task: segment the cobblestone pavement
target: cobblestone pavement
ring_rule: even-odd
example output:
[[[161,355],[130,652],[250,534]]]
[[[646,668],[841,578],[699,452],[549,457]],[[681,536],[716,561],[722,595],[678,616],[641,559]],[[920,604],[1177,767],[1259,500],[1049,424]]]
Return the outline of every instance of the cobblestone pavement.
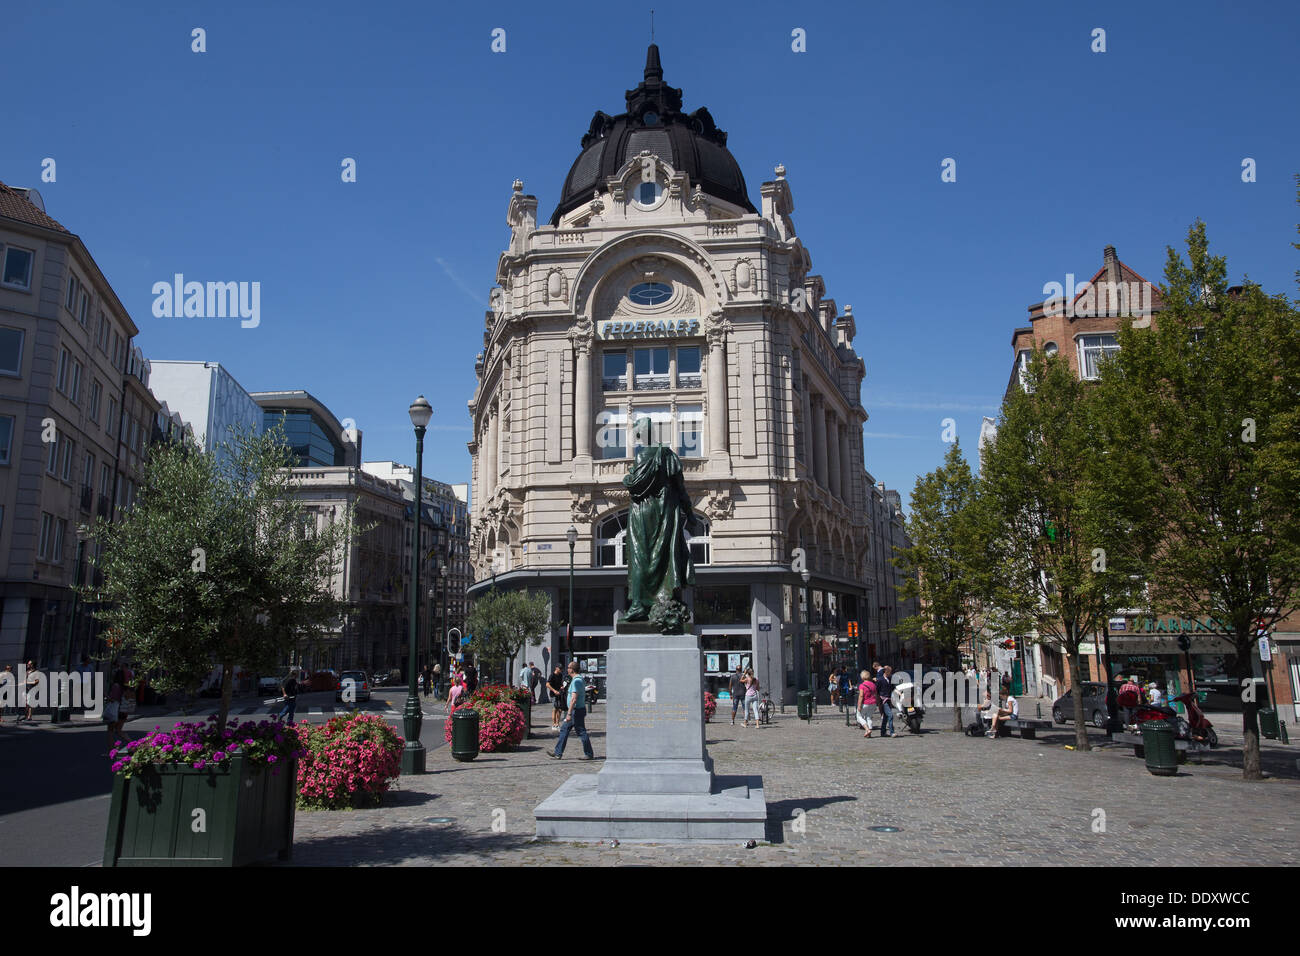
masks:
[[[575,741],[560,762],[546,756],[555,743],[543,708],[535,712],[534,737],[509,754],[482,754],[473,762],[457,763],[446,746],[428,752],[428,774],[400,780],[379,809],[297,813],[293,865],[676,865],[742,863],[769,865],[868,865],[882,863],[933,865],[1296,865],[1300,860],[1300,771],[1296,766],[1297,749],[1265,743],[1265,767],[1277,777],[1253,784],[1240,780],[1240,752],[1221,748],[1205,764],[1184,766],[1175,778],[1152,776],[1130,748],[1108,747],[1084,753],[1064,749],[1075,740],[1069,727],[1040,734],[1038,740],[968,738],[930,724],[922,735],[865,739],[824,708],[810,725],[788,713],[762,728],[731,727],[726,719],[706,725],[709,747],[718,774],[762,774],[768,808],[768,841],[751,850],[738,845],[559,844],[535,841],[532,810],[571,774],[597,771],[601,762],[580,762]],[[604,707],[588,718],[597,757],[604,756]],[[875,826],[897,827],[897,832],[873,832]],[[1094,747],[1105,737],[1092,731]]]

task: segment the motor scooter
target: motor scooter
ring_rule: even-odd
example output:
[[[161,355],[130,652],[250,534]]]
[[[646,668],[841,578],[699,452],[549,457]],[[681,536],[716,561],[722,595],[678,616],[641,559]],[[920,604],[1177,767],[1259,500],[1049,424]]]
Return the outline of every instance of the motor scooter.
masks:
[[[919,700],[914,684],[909,682],[896,685],[891,695],[891,702],[897,716],[904,720],[910,733],[915,734],[921,734],[921,725],[925,711]]]
[[[1173,729],[1176,739],[1188,740],[1192,739],[1190,724],[1171,707],[1166,704],[1157,704],[1144,703],[1135,708],[1133,719],[1137,729],[1146,722],[1159,721],[1167,722]]]
[[[1211,722],[1199,707],[1196,693],[1189,692],[1172,699],[1183,704],[1187,711],[1188,736],[1192,739],[1207,743],[1211,747],[1217,747],[1218,739]]]

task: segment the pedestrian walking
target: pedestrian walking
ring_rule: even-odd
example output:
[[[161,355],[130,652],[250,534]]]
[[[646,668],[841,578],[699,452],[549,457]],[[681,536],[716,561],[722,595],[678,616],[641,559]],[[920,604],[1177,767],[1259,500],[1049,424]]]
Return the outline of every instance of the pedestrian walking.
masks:
[[[25,683],[26,691],[24,696],[25,710],[25,719],[28,723],[33,722],[33,707],[32,700],[35,689],[40,680],[40,674],[33,661],[29,660],[26,665],[26,679]]]
[[[742,680],[746,688],[744,702],[745,710],[742,726],[749,726],[749,716],[752,709],[754,720],[754,727],[758,727],[758,704],[759,682],[751,668],[746,668]]]
[[[892,667],[888,665],[882,668],[881,674],[877,681],[877,693],[881,718],[881,736],[894,737],[893,708],[891,697],[892,693]]]
[[[439,663],[434,665],[432,669],[433,687],[434,700],[441,699],[441,677],[442,671],[441,664]]]
[[[871,710],[877,704],[878,696],[875,684],[867,670],[862,670],[860,676],[860,682],[858,686],[857,713],[857,722],[865,729],[864,738],[870,738],[872,727],[870,716]]]
[[[272,716],[285,719],[288,724],[293,724],[296,713],[296,700],[299,690],[299,684],[291,672],[281,684],[281,692],[283,700],[278,708],[272,712]]]
[[[568,716],[560,729],[560,735],[555,749],[550,755],[555,759],[561,759],[571,731],[576,732],[583,744],[584,756],[580,759],[589,760],[594,759],[594,752],[585,726],[586,706],[586,689],[585,680],[580,676],[577,661],[570,661],[568,665],[569,681],[567,690],[568,700]]]
[[[557,664],[547,684],[547,688],[553,703],[552,730],[558,730],[565,710],[565,692],[567,682],[561,669]]]
[[[476,691],[479,680],[477,670],[473,664],[469,664],[465,666],[463,673],[465,685],[465,693],[472,695]]]
[[[735,671],[730,675],[728,683],[728,690],[731,701],[731,725],[734,726],[736,713],[738,709],[743,703],[746,687],[743,680],[744,676],[741,664],[737,663]]]
[[[839,704],[840,696],[840,681],[842,668],[837,667],[831,674],[829,678],[828,685],[831,706],[836,708]]]
[[[539,703],[539,692],[542,684],[541,673],[533,661],[528,663],[527,687],[534,704]]]

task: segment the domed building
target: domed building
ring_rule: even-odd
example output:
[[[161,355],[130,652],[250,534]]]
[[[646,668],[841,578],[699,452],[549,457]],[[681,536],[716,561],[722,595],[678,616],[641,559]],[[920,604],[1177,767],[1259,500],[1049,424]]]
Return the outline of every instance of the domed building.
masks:
[[[759,187],[757,208],[726,137],[706,108],[684,111],[682,91],[665,85],[658,47],[649,46],[642,83],[625,94],[626,110],[616,116],[596,111],[548,224],[537,225],[538,200],[516,180],[507,210],[510,246],[500,257],[476,368],[478,384],[469,406],[474,434],[470,549],[477,580],[471,598],[493,586],[549,592],[555,627],[544,648],[526,648],[524,658],[554,666],[573,654],[600,684],[604,652],[625,599],[624,533],[630,500],[622,481],[634,454],[630,424],[646,416],[683,461],[687,488],[705,529],[689,541],[696,565],[696,586],[685,595],[715,689],[737,662],[753,665],[764,686],[791,702],[806,665],[796,603],[811,593],[814,671],[890,652],[871,624],[893,594],[879,594],[868,564],[889,558],[869,532],[871,511],[882,497],[863,465],[861,385],[866,368],[854,348],[853,311],[829,298],[791,219],[793,200],[783,167]],[[795,548],[804,548],[812,575],[806,592],[790,565]],[[568,638],[571,537],[573,565],[573,638]]]

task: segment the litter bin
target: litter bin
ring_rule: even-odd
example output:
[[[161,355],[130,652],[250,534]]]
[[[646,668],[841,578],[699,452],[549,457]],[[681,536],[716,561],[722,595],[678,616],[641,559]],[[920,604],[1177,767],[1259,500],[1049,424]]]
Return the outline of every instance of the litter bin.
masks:
[[[532,702],[531,697],[520,700],[516,700],[515,702],[523,712],[524,716],[525,732],[525,739],[531,738],[531,716]]]
[[[1260,707],[1257,712],[1261,734],[1268,739],[1279,739],[1279,724],[1277,710],[1271,707]]]
[[[800,691],[797,695],[797,714],[800,719],[810,720],[812,713],[812,705],[813,695],[811,691]]]
[[[462,707],[452,713],[452,733],[451,750],[453,758],[458,761],[471,761],[479,755],[479,714],[473,707]]]
[[[1174,729],[1169,721],[1145,721],[1141,727],[1146,765],[1151,774],[1161,776],[1172,776],[1177,774],[1177,758]]]

